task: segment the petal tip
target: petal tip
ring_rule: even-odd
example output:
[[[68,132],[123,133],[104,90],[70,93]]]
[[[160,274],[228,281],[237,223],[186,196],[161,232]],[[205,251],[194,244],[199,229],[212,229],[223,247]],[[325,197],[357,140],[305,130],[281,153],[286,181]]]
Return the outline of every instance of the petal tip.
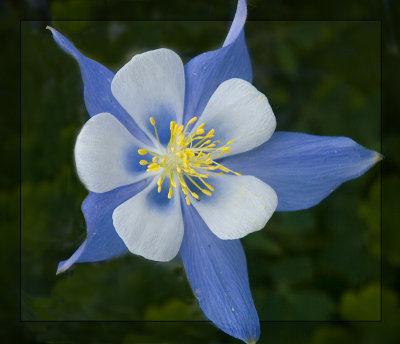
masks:
[[[56,36],[58,32],[57,30],[52,27],[48,25],[47,25],[45,29],[50,31],[52,35],[52,36]]]
[[[374,159],[374,163],[377,163],[384,159],[384,157],[381,153],[375,152]]]
[[[56,275],[58,275],[66,271],[69,267],[66,263],[65,265],[65,261],[63,261],[59,263],[57,268]]]

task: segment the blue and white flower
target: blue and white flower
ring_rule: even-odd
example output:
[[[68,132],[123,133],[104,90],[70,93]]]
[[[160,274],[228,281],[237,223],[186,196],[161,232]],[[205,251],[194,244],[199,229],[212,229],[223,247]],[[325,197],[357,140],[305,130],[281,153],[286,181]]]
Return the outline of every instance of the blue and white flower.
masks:
[[[189,281],[204,313],[221,330],[248,343],[257,341],[260,333],[259,322],[250,291],[245,256],[239,239],[264,227],[274,212],[305,209],[317,204],[345,181],[358,177],[380,160],[380,154],[364,148],[347,137],[324,137],[288,132],[275,132],[276,119],[266,97],[251,85],[252,73],[243,30],[246,17],[246,1],[239,0],[236,16],[222,48],[199,55],[184,66],[178,55],[169,49],[160,49],[136,55],[114,75],[105,67],[81,54],[68,40],[53,28],[49,28],[58,45],[78,61],[83,78],[85,103],[91,117],[79,133],[75,147],[75,158],[78,175],[90,193],[82,205],[87,225],[87,238],[72,256],[59,264],[58,273],[65,271],[75,263],[105,260],[127,251],[155,261],[169,261],[180,253]]]

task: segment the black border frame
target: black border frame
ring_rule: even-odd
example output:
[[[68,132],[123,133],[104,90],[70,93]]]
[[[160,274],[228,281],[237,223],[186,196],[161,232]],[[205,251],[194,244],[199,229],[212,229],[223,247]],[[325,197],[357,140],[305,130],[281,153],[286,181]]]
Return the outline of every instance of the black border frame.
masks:
[[[23,320],[22,317],[22,106],[21,102],[22,96],[22,22],[48,22],[48,19],[20,19],[19,22],[19,131],[20,135],[19,148],[19,229],[19,322],[23,324],[26,323],[74,323],[78,322],[87,323],[209,323],[213,323],[209,320]],[[382,202],[383,166],[382,161],[379,162],[380,168],[380,320],[264,320],[260,319],[260,324],[265,323],[383,323],[383,255],[383,207]],[[291,19],[285,20],[267,19],[269,20],[247,18],[246,22],[264,22],[268,21],[281,22],[375,22],[380,23],[380,124],[380,151],[383,152],[382,142],[383,138],[383,122],[382,118],[383,110],[383,19],[331,19],[327,20],[307,19]],[[130,20],[102,19],[96,20],[86,19],[52,19],[52,21],[59,22],[94,21],[98,22],[119,21],[133,21],[152,22],[161,20]],[[232,22],[230,20],[217,20],[195,19],[186,20],[174,19],[165,19],[170,22],[177,21],[211,22],[218,21]],[[107,8],[107,0],[105,4]]]

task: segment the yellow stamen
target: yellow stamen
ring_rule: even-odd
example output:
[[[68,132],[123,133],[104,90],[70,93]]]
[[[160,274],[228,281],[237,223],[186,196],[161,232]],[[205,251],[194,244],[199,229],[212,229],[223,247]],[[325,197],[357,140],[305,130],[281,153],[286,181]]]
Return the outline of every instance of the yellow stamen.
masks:
[[[203,180],[200,176],[199,178],[201,181],[210,191],[214,191],[214,188]]]
[[[197,119],[197,117],[194,117],[188,121],[188,125],[194,123]]]
[[[149,117],[151,118],[149,119],[151,124],[153,125],[155,133],[157,140],[157,141],[160,145],[161,147],[161,145],[158,134],[156,127],[154,118],[153,117]]]
[[[212,195],[210,191],[203,189],[201,191],[208,196],[211,196]]]
[[[168,198],[171,199],[174,193],[173,189],[179,186],[185,196],[186,204],[191,205],[189,195],[195,199],[199,200],[200,198],[193,188],[197,189],[204,195],[211,196],[214,189],[210,184],[203,180],[207,178],[211,175],[215,176],[225,173],[231,173],[240,176],[241,174],[231,170],[215,161],[230,150],[229,145],[235,141],[230,139],[225,145],[221,145],[221,140],[212,140],[215,133],[214,129],[209,130],[205,135],[204,122],[199,125],[188,134],[186,132],[190,126],[197,121],[197,117],[194,117],[187,122],[185,128],[181,123],[180,125],[174,121],[170,121],[170,139],[165,151],[161,154],[144,149],[138,149],[139,155],[152,154],[151,162],[144,160],[140,160],[139,165],[147,165],[147,172],[155,172],[162,171],[157,180],[157,190],[161,193],[162,185],[167,176],[169,177],[169,187]],[[161,148],[161,146],[154,118],[151,116],[149,120],[154,128],[155,135]],[[175,183],[175,174],[177,179]]]
[[[204,133],[204,129],[200,128],[198,128],[195,133],[196,135],[200,135]]]

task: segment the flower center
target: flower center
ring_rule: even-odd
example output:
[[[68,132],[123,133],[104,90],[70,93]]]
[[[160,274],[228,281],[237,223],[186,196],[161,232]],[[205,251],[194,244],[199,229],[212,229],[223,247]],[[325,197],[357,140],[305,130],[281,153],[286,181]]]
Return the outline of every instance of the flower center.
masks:
[[[231,173],[241,176],[241,174],[235,172],[216,162],[215,159],[230,151],[230,145],[235,141],[231,140],[222,146],[220,140],[213,140],[214,136],[214,129],[212,129],[205,134],[204,123],[200,124],[195,131],[188,135],[187,131],[188,127],[197,121],[197,117],[193,117],[186,126],[180,125],[173,121],[170,122],[170,139],[166,149],[162,148],[158,135],[154,118],[150,116],[150,122],[154,128],[155,134],[161,150],[165,150],[163,154],[139,148],[138,153],[141,155],[149,154],[153,155],[151,162],[144,160],[140,160],[140,165],[147,165],[147,172],[157,172],[161,169],[163,169],[157,181],[158,188],[158,192],[161,192],[162,185],[167,175],[170,181],[168,197],[170,200],[173,195],[173,189],[178,187],[175,181],[175,175],[186,198],[186,203],[190,206],[189,194],[196,199],[200,199],[198,195],[195,191],[200,192],[208,196],[212,196],[213,187],[205,181],[210,175],[220,175],[224,173]]]

